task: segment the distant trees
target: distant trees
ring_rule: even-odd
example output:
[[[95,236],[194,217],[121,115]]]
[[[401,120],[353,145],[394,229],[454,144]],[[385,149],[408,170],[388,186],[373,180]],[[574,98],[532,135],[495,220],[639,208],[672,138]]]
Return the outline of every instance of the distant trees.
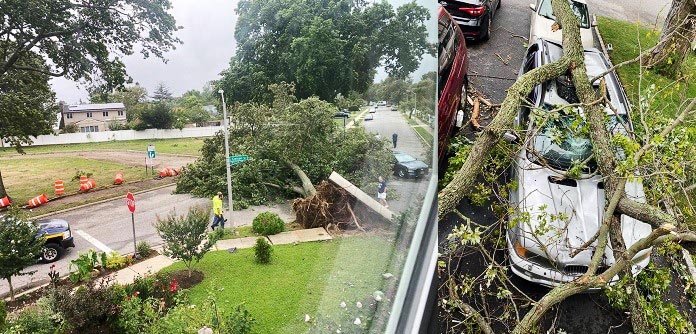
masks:
[[[332,101],[339,93],[347,97],[352,90],[362,94],[372,84],[377,68],[383,66],[393,76],[402,79],[417,68],[423,55],[432,49],[427,41],[425,22],[430,16],[428,9],[411,2],[395,9],[387,2],[368,3],[363,1],[328,0],[305,0],[290,2],[282,0],[241,0],[237,8],[238,18],[235,34],[238,44],[236,53],[216,86],[225,90],[227,100],[243,102],[272,102],[273,96],[265,89],[269,84],[283,82],[295,82],[297,88],[294,94],[300,99],[315,95],[326,101]]]

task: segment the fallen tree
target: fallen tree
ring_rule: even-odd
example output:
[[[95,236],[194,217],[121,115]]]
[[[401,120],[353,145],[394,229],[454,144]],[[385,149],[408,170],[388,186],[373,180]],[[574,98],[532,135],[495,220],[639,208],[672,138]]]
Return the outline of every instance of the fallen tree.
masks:
[[[523,75],[513,84],[494,119],[475,140],[463,165],[450,182],[439,194],[439,219],[444,219],[447,214],[456,213],[465,223],[452,234],[461,245],[478,244],[482,236],[493,233],[494,228],[477,224],[456,210],[457,204],[466,196],[471,196],[478,182],[477,178],[504,133],[512,128],[514,118],[523,100],[536,85],[557,77],[569,70],[575,91],[589,123],[589,138],[592,144],[593,157],[604,180],[606,200],[602,225],[589,243],[595,245],[591,262],[586,272],[576,280],[556,287],[539,299],[524,298],[532,306],[523,318],[513,300],[513,306],[518,321],[510,331],[519,334],[536,332],[543,316],[556,305],[571,296],[592,289],[604,289],[614,277],[630,272],[631,260],[639,251],[667,243],[686,243],[695,241],[696,236],[684,223],[662,208],[646,203],[640,203],[625,195],[625,186],[628,179],[636,177],[636,173],[647,171],[643,167],[646,157],[653,157],[664,149],[664,142],[696,114],[696,98],[692,97],[690,101],[683,105],[677,116],[657,132],[642,138],[622,137],[609,133],[606,127],[606,117],[607,97],[599,96],[605,103],[597,103],[598,96],[588,79],[578,22],[567,1],[553,0],[552,4],[556,19],[555,27],[563,31],[563,56],[556,62],[542,66]],[[616,262],[602,271],[598,271],[609,241],[620,240],[620,215],[625,215],[650,224],[654,229],[649,235],[625,249],[618,245],[614,246]],[[463,291],[470,291],[472,284],[468,283],[461,286],[446,283],[450,299],[444,304],[451,305],[478,324],[480,330],[488,333],[493,332],[484,312],[480,312],[457,296]],[[642,304],[634,300],[631,304],[633,326],[636,333],[653,333],[650,322],[643,318],[640,308]],[[486,249],[481,251],[489,264],[485,276],[490,287],[490,275],[496,278],[495,268],[503,268]],[[501,284],[508,290],[515,286],[502,277]],[[455,252],[458,246],[454,246],[449,252]],[[621,147],[624,156],[617,154]],[[660,178],[666,176],[657,172]]]

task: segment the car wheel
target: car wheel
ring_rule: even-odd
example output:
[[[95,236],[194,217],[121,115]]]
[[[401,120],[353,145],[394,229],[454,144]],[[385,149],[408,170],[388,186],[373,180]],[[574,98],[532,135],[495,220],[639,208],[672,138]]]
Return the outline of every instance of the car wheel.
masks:
[[[483,41],[485,41],[489,40],[491,31],[492,17],[490,11],[486,21],[486,27],[485,25],[484,35],[482,35],[480,39]]]
[[[403,178],[407,175],[406,174],[403,169],[402,169],[398,171],[397,175],[402,178]]]
[[[54,243],[50,243],[45,245],[41,254],[41,261],[44,263],[49,263],[57,261],[60,257],[62,252],[62,247]]]

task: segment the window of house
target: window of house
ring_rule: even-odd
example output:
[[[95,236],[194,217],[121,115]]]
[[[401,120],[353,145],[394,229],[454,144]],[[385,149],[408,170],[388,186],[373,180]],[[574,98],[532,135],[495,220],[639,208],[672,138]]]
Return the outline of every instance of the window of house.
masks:
[[[66,119],[72,119],[73,117],[74,116],[70,113],[67,113],[66,115]]]
[[[90,112],[88,112],[86,113],[88,118],[91,118],[92,117],[92,113]]]
[[[124,115],[124,111],[118,111],[118,116],[123,116]]]
[[[110,116],[109,115],[109,113],[105,111],[104,113],[103,111],[103,116],[106,117]]]

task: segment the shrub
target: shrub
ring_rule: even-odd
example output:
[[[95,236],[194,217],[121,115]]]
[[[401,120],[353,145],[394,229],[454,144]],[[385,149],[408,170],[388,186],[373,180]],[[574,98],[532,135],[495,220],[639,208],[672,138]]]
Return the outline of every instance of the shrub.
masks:
[[[10,214],[0,217],[0,240],[4,240],[0,244],[0,278],[7,280],[9,287],[11,300],[14,300],[14,291],[11,278],[21,275],[29,274],[32,272],[21,272],[26,268],[36,263],[36,261],[43,248],[43,241],[36,237],[38,226],[23,219],[20,213],[16,213],[12,207]]]
[[[108,256],[106,262],[106,268],[112,270],[118,270],[123,268],[130,264],[131,262],[129,258],[121,255],[117,252],[116,251],[112,251]]]
[[[66,124],[61,131],[63,133],[75,133],[79,131],[79,127],[75,124]]]
[[[255,254],[255,258],[257,263],[265,264],[270,263],[272,255],[272,246],[265,240],[267,239],[259,236],[254,247]]]
[[[148,242],[143,240],[137,243],[136,249],[138,254],[142,257],[147,257],[151,253],[152,249]]]
[[[136,277],[133,283],[124,287],[125,294],[129,296],[137,296],[144,300],[149,298],[153,298],[163,302],[163,307],[170,307],[174,305],[177,293],[179,292],[178,282],[174,278],[170,278],[167,274],[155,274],[157,275],[143,276]]]
[[[5,329],[6,325],[7,313],[6,304],[4,300],[0,299],[0,331],[2,331]]]
[[[70,288],[65,286],[59,286],[52,290],[51,302],[51,306],[54,312],[60,315],[66,324],[79,333],[90,333],[92,329],[110,321],[118,312],[119,304],[125,297],[124,289],[118,285],[112,285],[112,280],[104,279],[97,285],[95,281],[90,280],[72,292]]]
[[[99,263],[101,256],[93,250],[89,249],[87,253],[83,253],[78,256],[78,258],[71,261],[69,278],[71,282],[75,283],[86,280],[90,279],[93,271],[96,269]]]
[[[208,210],[200,207],[191,207],[187,216],[176,216],[173,212],[165,219],[158,219],[155,226],[159,235],[164,240],[164,253],[168,256],[182,261],[186,266],[190,278],[193,263],[200,261],[216,242],[215,235],[208,235],[207,230],[209,219]]]
[[[285,231],[285,225],[283,221],[277,214],[270,212],[263,212],[254,218],[252,225],[252,231],[257,234],[265,236],[276,234]]]
[[[153,298],[146,298],[144,299],[134,296],[123,301],[116,323],[117,327],[122,330],[120,333],[127,334],[149,333],[148,329],[161,318],[165,310],[159,306],[161,302]]]
[[[3,333],[10,334],[22,334],[26,333],[39,334],[54,334],[56,331],[55,325],[51,319],[49,312],[35,306],[32,306],[22,311],[17,318],[17,319],[12,322],[10,327]]]

